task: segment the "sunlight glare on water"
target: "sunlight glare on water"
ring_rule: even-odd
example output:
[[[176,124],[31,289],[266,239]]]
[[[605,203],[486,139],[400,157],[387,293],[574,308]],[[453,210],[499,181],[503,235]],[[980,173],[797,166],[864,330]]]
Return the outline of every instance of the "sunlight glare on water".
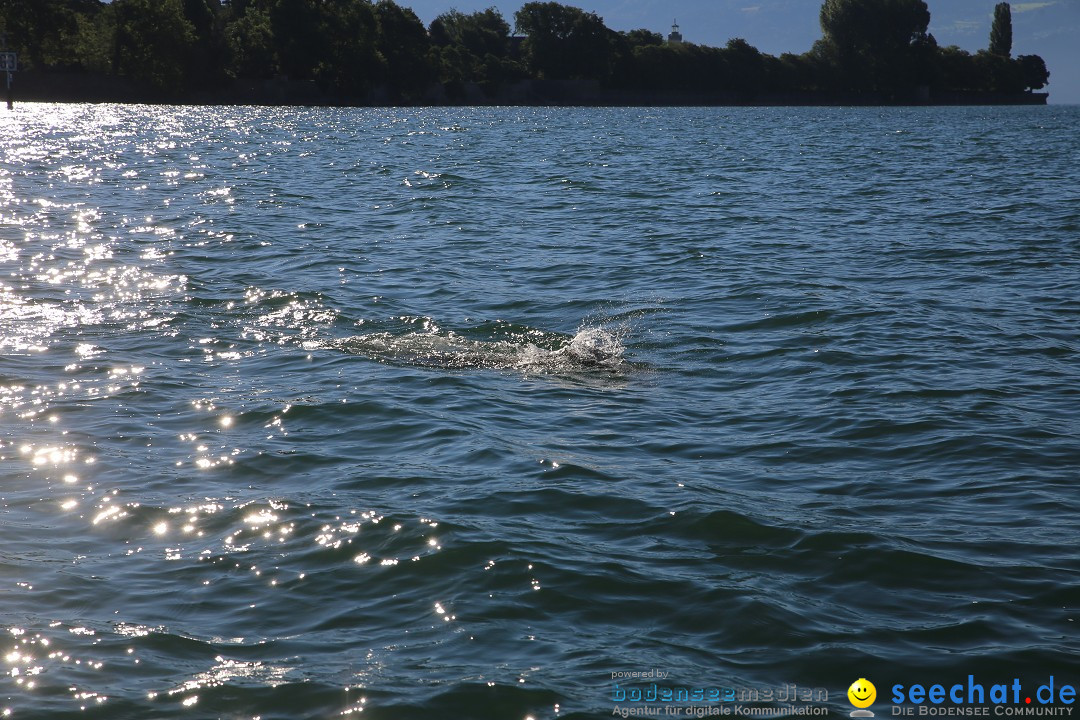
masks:
[[[0,126],[0,711],[7,717],[170,717],[581,718],[611,715],[612,672],[662,668],[675,686],[828,686],[832,712],[850,712],[842,692],[856,676],[925,683],[931,673],[1075,677],[1077,459],[1079,167],[1076,108],[299,109],[19,104]]]

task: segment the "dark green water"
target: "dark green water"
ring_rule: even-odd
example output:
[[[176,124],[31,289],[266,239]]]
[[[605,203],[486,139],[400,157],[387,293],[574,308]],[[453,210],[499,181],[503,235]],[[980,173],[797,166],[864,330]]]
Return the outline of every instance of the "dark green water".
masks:
[[[1080,684],[1080,523],[1080,109],[1065,107],[989,109],[479,109],[323,110],[20,105],[0,123],[0,710],[15,718],[611,718],[618,691],[643,685],[612,673],[662,670],[661,687],[823,687],[829,715],[847,716],[847,686],[862,676],[877,684],[877,716],[888,716],[892,685],[967,682]]]

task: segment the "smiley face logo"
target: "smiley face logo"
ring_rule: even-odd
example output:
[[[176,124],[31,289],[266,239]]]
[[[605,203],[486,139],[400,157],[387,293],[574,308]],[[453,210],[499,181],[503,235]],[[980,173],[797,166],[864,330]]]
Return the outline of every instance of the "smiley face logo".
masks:
[[[876,688],[871,682],[864,678],[861,678],[852,683],[848,690],[847,695],[851,704],[857,708],[863,709],[868,707],[873,704],[876,698]]]

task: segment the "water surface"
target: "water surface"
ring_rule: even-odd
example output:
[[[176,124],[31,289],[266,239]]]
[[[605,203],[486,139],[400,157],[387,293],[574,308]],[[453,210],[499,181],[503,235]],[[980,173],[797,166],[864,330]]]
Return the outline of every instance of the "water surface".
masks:
[[[1077,680],[1080,345],[1080,110],[1071,107],[902,109],[259,109],[19,104],[0,131],[0,670],[0,711],[17,718],[432,718],[610,717],[613,672],[663,669],[673,685],[828,687],[833,713],[848,713],[844,692],[855,677],[873,678],[882,697],[894,682]]]

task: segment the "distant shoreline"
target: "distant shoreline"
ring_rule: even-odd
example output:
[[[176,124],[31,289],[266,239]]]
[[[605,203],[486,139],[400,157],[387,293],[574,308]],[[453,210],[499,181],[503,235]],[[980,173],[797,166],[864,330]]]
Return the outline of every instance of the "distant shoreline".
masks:
[[[0,30],[4,30],[5,64],[19,67],[14,99],[74,102],[296,106],[754,106],[837,106],[1046,105],[1050,72],[1040,55],[1012,55],[1012,12],[1007,2],[997,3],[987,48],[972,53],[954,45],[941,47],[929,29],[931,15],[926,0],[824,0],[819,17],[822,35],[807,52],[770,55],[735,36],[721,48],[686,42],[676,21],[667,36],[646,28],[615,32],[595,13],[552,0],[529,0],[513,16],[513,27],[496,7],[467,14],[450,9],[425,26],[413,11],[390,0],[246,0],[226,3],[221,0],[39,0],[0,5]]]
[[[864,93],[791,92],[785,93],[743,93],[641,92],[605,87],[596,82],[525,80],[506,85],[495,92],[488,92],[473,82],[453,89],[437,84],[414,102],[402,103],[379,88],[360,99],[327,93],[310,81],[295,81],[282,78],[263,81],[234,81],[231,85],[173,94],[156,93],[121,77],[84,73],[26,72],[17,74],[14,86],[14,102],[107,103],[253,106],[329,106],[333,107],[440,106],[448,107],[491,106],[675,107],[686,106],[736,107],[777,106],[805,107],[856,106],[990,106],[1047,105],[1049,93],[1028,91],[1013,93],[966,91],[936,91],[924,87],[906,95],[888,96]]]

